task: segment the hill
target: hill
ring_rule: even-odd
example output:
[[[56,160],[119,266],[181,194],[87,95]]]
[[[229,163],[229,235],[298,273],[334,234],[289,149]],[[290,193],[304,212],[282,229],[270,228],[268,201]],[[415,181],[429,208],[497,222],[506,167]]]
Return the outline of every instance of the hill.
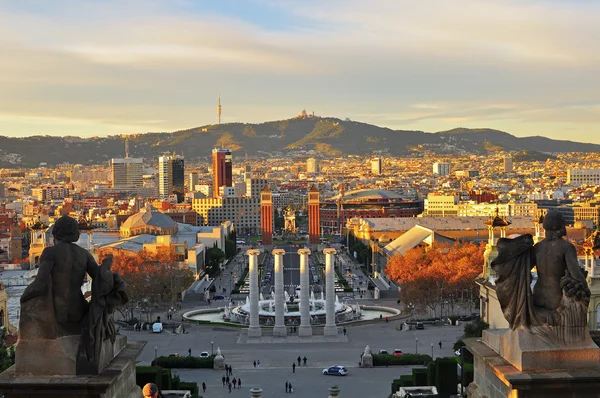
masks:
[[[508,133],[491,129],[471,129],[461,128],[434,133],[406,130],[393,130],[363,123],[335,118],[309,117],[267,122],[258,124],[234,123],[203,126],[174,132],[150,133],[130,135],[130,157],[156,158],[163,152],[183,153],[190,160],[209,157],[212,149],[217,146],[231,148],[235,156],[279,156],[292,151],[311,150],[328,155],[367,154],[381,150],[390,155],[405,155],[423,148],[440,153],[466,153],[483,154],[495,150],[550,152],[600,152],[600,145],[554,140],[543,137],[516,137]],[[52,165],[63,163],[96,164],[109,161],[112,157],[122,157],[124,149],[122,136],[95,137],[91,138],[39,136],[16,138],[0,136],[0,167],[36,167],[42,162]]]

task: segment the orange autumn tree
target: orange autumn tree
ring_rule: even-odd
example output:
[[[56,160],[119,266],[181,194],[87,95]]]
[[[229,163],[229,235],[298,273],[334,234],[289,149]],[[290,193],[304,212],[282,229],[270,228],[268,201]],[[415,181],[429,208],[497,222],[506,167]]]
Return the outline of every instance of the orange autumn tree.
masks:
[[[475,278],[481,273],[485,246],[473,243],[462,243],[458,242],[453,245],[443,244],[434,244],[431,248],[417,247],[408,251],[403,255],[396,255],[390,259],[386,267],[386,272],[389,277],[401,285],[401,299],[406,304],[411,303],[420,308],[427,308],[435,314],[440,303],[447,301],[452,310],[458,298],[463,296],[464,291],[472,291],[475,287]]]
[[[183,259],[167,248],[161,248],[155,252],[143,250],[133,256],[121,254],[114,255],[112,268],[113,272],[117,272],[127,283],[126,289],[130,299],[131,311],[131,316],[133,319],[133,310],[135,306],[141,309],[149,307],[152,303],[169,302],[175,302],[182,291],[193,283],[193,273],[186,265],[181,263]],[[106,254],[100,254],[100,262]]]

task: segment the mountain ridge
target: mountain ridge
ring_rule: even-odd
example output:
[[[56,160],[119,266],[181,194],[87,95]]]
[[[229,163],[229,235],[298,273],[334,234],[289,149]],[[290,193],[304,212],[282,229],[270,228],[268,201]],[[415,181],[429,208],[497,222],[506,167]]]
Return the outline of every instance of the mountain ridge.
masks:
[[[430,133],[418,130],[394,130],[361,122],[329,117],[305,117],[255,123],[238,122],[216,125],[207,125],[169,132],[149,132],[126,135],[129,139],[130,157],[154,158],[165,152],[183,153],[190,160],[208,157],[213,147],[229,147],[234,152],[252,156],[281,155],[291,151],[312,150],[328,155],[365,155],[375,152],[383,152],[397,157],[426,149],[441,154],[465,153],[484,154],[493,151],[526,151],[554,153],[567,152],[600,152],[600,145],[563,140],[555,140],[541,136],[517,137],[507,132],[488,128],[469,129],[462,127]],[[0,167],[36,167],[42,162],[52,165],[63,163],[95,164],[106,162],[115,157],[122,157],[124,153],[123,135],[84,138],[73,136],[37,136],[13,137],[0,136]]]

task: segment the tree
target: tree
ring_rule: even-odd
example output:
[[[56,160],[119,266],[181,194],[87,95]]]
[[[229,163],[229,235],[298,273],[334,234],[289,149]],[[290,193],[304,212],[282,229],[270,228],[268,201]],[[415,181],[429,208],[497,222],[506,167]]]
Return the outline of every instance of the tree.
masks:
[[[5,347],[6,343],[6,327],[2,326],[0,329],[0,372],[4,371],[14,364],[14,347],[12,344],[9,348]]]
[[[439,305],[446,300],[453,312],[456,300],[463,295],[464,290],[475,289],[475,279],[481,272],[485,246],[472,243],[462,243],[458,242],[453,245],[441,244],[434,244],[431,248],[417,247],[409,250],[403,255],[396,255],[389,261],[386,267],[386,274],[401,285],[401,295],[404,302],[410,302],[422,308],[428,308],[435,314]]]
[[[226,239],[225,242],[225,254],[226,258],[230,259],[231,258],[235,255],[236,251],[236,245],[235,241],[229,240],[231,239]]]
[[[211,276],[216,275],[219,265],[225,258],[225,254],[222,250],[217,247],[211,247],[206,252],[206,263],[208,266],[208,271]]]

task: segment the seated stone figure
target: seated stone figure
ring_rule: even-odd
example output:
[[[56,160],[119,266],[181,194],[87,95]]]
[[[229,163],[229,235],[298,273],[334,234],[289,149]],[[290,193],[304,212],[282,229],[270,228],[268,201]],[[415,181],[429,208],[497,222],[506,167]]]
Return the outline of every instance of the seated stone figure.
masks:
[[[585,276],[578,263],[575,247],[563,238],[566,234],[565,224],[561,214],[554,212],[549,212],[542,223],[546,232],[546,238],[533,246],[533,236],[526,234],[513,239],[502,238],[497,242],[498,256],[492,263],[492,267],[497,274],[496,292],[505,317],[513,330],[522,327],[534,332],[555,345],[564,345],[584,341],[587,336],[587,310],[590,299],[590,293]],[[535,265],[537,269],[538,279],[533,289],[531,289],[531,270]]]
[[[99,347],[108,338],[114,339],[114,327],[112,323],[112,312],[116,306],[126,304],[127,296],[124,291],[124,282],[110,272],[110,259],[103,263],[103,267],[99,267],[91,254],[74,243],[79,239],[78,225],[75,219],[64,215],[54,224],[53,233],[55,245],[47,248],[42,252],[38,273],[35,280],[26,288],[21,298],[21,315],[19,327],[19,338],[16,349],[16,373],[36,374],[73,375],[79,373],[93,373],[88,365],[93,362],[97,364]],[[91,309],[81,290],[87,273],[92,279],[92,304]],[[77,369],[87,369],[82,372]]]

